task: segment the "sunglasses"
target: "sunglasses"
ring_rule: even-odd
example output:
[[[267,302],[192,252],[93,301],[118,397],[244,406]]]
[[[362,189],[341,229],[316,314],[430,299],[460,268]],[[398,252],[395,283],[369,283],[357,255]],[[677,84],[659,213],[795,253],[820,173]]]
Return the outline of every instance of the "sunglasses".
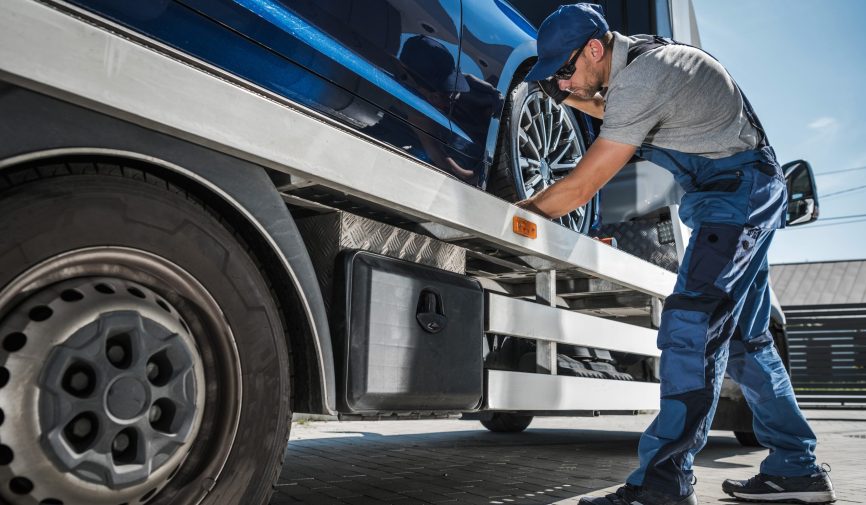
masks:
[[[568,80],[572,77],[576,70],[576,62],[580,55],[583,49],[583,47],[573,55],[565,65],[561,67],[552,75],[551,80],[557,81],[558,80]]]
[[[552,80],[568,80],[572,77],[576,70],[576,62],[586,46],[595,35],[595,32],[592,35],[568,61],[565,65],[559,68],[551,77]]]

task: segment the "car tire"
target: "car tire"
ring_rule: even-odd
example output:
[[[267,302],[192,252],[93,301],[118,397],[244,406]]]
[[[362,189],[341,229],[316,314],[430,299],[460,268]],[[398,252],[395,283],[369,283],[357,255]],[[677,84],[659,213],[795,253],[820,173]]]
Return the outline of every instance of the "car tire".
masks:
[[[500,433],[518,433],[523,431],[529,426],[533,419],[533,416],[508,413],[495,412],[489,420],[480,420],[481,424],[491,432]]]
[[[568,174],[585,152],[584,136],[576,118],[568,106],[557,104],[545,94],[536,83],[523,82],[514,87],[509,94],[503,113],[498,148],[491,179],[488,190],[497,196],[511,202],[515,202],[527,198]],[[594,198],[583,206],[558,219],[559,223],[580,233],[588,233],[592,224],[596,202]]]
[[[18,169],[4,174],[0,199],[0,319],[0,407],[6,416],[0,428],[0,502],[16,505],[33,503],[142,504],[266,504],[281,469],[290,426],[290,356],[281,312],[260,264],[244,241],[222,217],[185,190],[140,169],[112,164],[75,162]]]

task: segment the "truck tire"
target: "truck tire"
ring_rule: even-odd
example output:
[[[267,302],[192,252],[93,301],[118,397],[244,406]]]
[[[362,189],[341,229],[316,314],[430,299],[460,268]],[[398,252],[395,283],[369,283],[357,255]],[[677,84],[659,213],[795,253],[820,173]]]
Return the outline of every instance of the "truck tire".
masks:
[[[733,431],[735,437],[740,444],[745,447],[762,447],[756,436],[754,432],[748,431]]]
[[[568,106],[558,105],[544,93],[536,83],[519,83],[509,94],[503,114],[499,141],[492,176],[488,191],[512,203],[527,198],[568,174],[585,151],[583,135],[573,114]],[[562,225],[584,234],[588,233],[592,224],[595,198],[588,203],[557,220]]]
[[[137,168],[91,162],[44,165],[0,174],[0,346],[0,503],[117,505],[122,504],[267,504],[281,467],[290,427],[290,363],[284,323],[266,276],[242,238],[218,214],[184,190]]]
[[[516,433],[524,431],[530,424],[533,420],[533,416],[498,412],[493,414],[490,420],[480,420],[481,424],[491,432],[502,433]]]

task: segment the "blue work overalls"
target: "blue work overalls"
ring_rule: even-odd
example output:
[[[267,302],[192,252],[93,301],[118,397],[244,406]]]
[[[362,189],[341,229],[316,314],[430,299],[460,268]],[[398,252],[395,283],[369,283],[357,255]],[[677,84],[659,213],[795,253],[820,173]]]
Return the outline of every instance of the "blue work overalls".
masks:
[[[784,227],[787,202],[786,185],[774,153],[750,104],[743,94],[744,110],[761,137],[759,147],[718,160],[644,144],[636,154],[669,170],[685,191],[679,211],[680,217],[693,231],[678,273],[674,293],[665,300],[657,342],[662,351],[660,364],[661,410],[639,441],[640,466],[627,479],[628,484],[683,497],[692,493],[692,459],[706,444],[725,371],[739,384],[754,415],[754,430],[759,442],[771,451],[760,467],[762,473],[780,476],[801,476],[814,473],[816,437],[799,410],[789,378],[768,330],[771,303],[768,282],[767,252],[775,230]],[[674,41],[658,38],[630,46],[629,62],[638,55]]]

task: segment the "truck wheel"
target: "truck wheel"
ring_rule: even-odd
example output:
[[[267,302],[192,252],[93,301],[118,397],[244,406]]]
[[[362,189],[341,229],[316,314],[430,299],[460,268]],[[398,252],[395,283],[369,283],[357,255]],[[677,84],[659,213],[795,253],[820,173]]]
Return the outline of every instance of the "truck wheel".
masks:
[[[243,240],[211,210],[178,187],[136,169],[89,163],[22,169],[3,176],[5,181],[24,181],[0,191],[0,407],[0,502],[15,504],[266,504],[281,466],[290,424],[289,358],[283,322],[267,280]]]
[[[582,133],[574,116],[567,106],[557,104],[543,93],[536,83],[520,83],[510,93],[504,110],[498,149],[489,190],[495,195],[512,202],[528,198],[569,173],[585,151]],[[560,224],[581,233],[588,233],[592,222],[594,200],[559,219]]]
[[[530,424],[533,420],[533,416],[508,413],[498,413],[493,413],[490,420],[484,420],[480,421],[483,426],[492,432],[503,433],[516,433],[524,431]]]
[[[746,431],[734,431],[734,435],[740,444],[745,447],[762,447],[756,436],[754,432]]]

